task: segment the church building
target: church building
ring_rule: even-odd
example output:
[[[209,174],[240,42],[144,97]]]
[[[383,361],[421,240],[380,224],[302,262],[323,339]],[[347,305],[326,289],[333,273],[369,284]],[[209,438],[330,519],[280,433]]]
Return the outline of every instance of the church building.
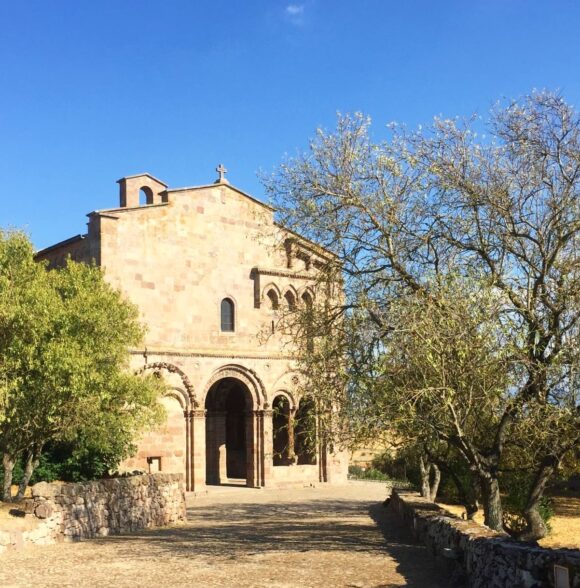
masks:
[[[184,473],[187,491],[199,491],[207,485],[240,483],[252,487],[278,487],[342,482],[346,479],[347,454],[329,449],[319,437],[314,446],[305,442],[299,425],[316,404],[311,397],[299,397],[300,375],[275,326],[278,309],[312,303],[312,278],[331,253],[275,223],[273,208],[228,183],[224,167],[218,166],[219,177],[213,184],[173,189],[148,173],[119,179],[120,207],[90,212],[87,232],[41,250],[36,257],[56,268],[69,258],[102,266],[106,279],[138,306],[147,330],[143,349],[131,349],[131,368],[136,372],[152,371],[165,379],[168,391],[161,401],[167,412],[167,424],[137,440],[138,452],[122,464],[123,469]]]

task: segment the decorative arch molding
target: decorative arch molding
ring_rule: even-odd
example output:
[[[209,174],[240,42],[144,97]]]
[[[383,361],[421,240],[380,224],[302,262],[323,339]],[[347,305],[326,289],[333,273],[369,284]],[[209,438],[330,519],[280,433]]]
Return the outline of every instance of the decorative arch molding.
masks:
[[[173,387],[173,390],[180,390],[182,397],[181,401],[185,401],[185,407],[183,408],[199,407],[199,404],[195,396],[194,388],[185,372],[173,364],[166,362],[155,362],[153,363],[146,364],[135,373],[138,374],[142,374],[148,370],[153,370],[154,373],[160,373],[164,370],[172,374],[175,374],[179,376],[182,382],[185,391]]]
[[[290,368],[283,372],[275,381],[270,390],[281,390],[291,394],[294,399],[298,400],[298,388],[301,382],[303,382],[306,374],[302,370]]]
[[[204,388],[203,399],[204,402],[211,387],[220,380],[227,378],[233,378],[242,382],[248,389],[251,395],[254,410],[269,408],[264,385],[262,381],[254,370],[237,364],[228,364],[217,369],[208,380]]]
[[[283,292],[283,296],[287,296],[286,295],[289,291],[293,297],[294,296],[297,301],[298,299],[298,293],[297,289],[293,286],[289,285],[284,288]]]
[[[263,303],[266,299],[267,295],[270,290],[274,290],[280,301],[281,298],[282,300],[282,292],[280,289],[274,282],[270,282],[263,288],[261,296],[261,300]]]
[[[186,392],[179,388],[169,388],[163,393],[163,397],[173,398],[177,400],[183,410],[187,410],[190,406],[190,400]]]
[[[292,393],[285,389],[277,389],[272,395],[272,406],[276,398],[280,396],[285,397],[289,404],[290,410],[296,410],[298,405],[295,397]]]
[[[310,286],[304,286],[298,289],[298,298],[301,303],[303,299],[303,297],[305,294],[309,296],[314,303],[315,299],[315,296],[313,288]]]

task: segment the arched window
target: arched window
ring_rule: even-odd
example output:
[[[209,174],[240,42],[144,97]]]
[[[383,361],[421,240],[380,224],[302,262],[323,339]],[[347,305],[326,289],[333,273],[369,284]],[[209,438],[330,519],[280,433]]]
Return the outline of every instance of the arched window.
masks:
[[[298,465],[312,465],[316,464],[316,417],[314,400],[310,397],[305,397],[300,401],[298,409],[295,416],[294,428],[295,446],[295,451]]]
[[[296,300],[294,295],[291,291],[287,291],[284,296],[287,306],[289,310],[295,310],[296,306]]]
[[[269,300],[270,304],[270,308],[273,310],[277,310],[279,307],[279,303],[278,294],[272,289],[267,292],[267,296]]]
[[[273,466],[289,465],[291,456],[290,447],[290,407],[288,399],[279,394],[274,400],[272,404],[273,411],[273,447],[274,451],[273,460]]]
[[[233,332],[235,329],[235,315],[234,302],[228,298],[224,298],[221,303],[221,332]]]

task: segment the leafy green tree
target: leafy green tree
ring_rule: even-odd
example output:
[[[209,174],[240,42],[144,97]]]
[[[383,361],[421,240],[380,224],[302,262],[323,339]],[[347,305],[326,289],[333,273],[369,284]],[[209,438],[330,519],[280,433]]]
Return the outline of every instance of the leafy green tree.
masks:
[[[4,479],[3,499],[10,500],[13,468],[20,457],[24,460],[24,472],[17,496],[21,498],[47,442],[73,441],[80,436],[89,444],[120,459],[130,450],[132,438],[143,428],[158,423],[163,414],[157,400],[162,383],[154,377],[135,376],[128,371],[128,348],[140,343],[144,331],[138,320],[137,308],[122,298],[120,293],[108,285],[97,267],[69,261],[64,268],[50,271],[35,261],[32,245],[24,234],[17,232],[0,232],[0,383],[1,393],[0,426],[0,447],[3,457]]]

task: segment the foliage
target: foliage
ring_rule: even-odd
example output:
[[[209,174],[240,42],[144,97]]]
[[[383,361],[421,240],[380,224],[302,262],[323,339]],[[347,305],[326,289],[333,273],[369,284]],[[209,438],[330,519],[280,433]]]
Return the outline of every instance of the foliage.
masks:
[[[284,163],[266,184],[284,225],[329,249],[315,287],[315,311],[286,321],[287,331],[298,349],[297,360],[309,380],[304,387],[316,391],[323,406],[341,406],[343,410],[326,429],[327,435],[376,437],[388,432],[400,443],[423,444],[425,451],[462,459],[482,498],[486,523],[497,530],[503,527],[499,472],[505,464],[530,471],[523,538],[540,538],[546,531],[538,512],[546,483],[580,439],[577,391],[580,355],[580,117],[559,95],[541,91],[493,110],[480,139],[481,121],[476,117],[468,121],[436,119],[429,127],[413,132],[392,124],[390,140],[378,142],[371,140],[369,119],[361,115],[339,117],[335,133],[319,130],[308,151]]]
[[[349,477],[354,479],[367,480],[388,481],[392,479],[391,477],[377,469],[373,468],[363,468],[359,466],[349,466]]]
[[[414,487],[419,487],[420,483],[420,475],[417,463],[416,455],[412,455],[404,449],[397,451],[394,456],[392,451],[387,451],[374,458],[372,462],[372,467],[388,476],[391,479],[395,479],[409,481]]]
[[[70,262],[62,269],[47,271],[45,264],[35,262],[31,242],[20,232],[0,232],[0,381],[3,385],[0,409],[0,443],[5,474],[4,499],[10,499],[9,481],[12,469],[19,458],[24,459],[25,473],[20,495],[38,462],[47,443],[71,443],[80,438],[84,441],[80,446],[110,457],[111,463],[125,457],[136,432],[159,421],[163,414],[157,400],[162,385],[154,376],[138,377],[128,372],[128,348],[141,342],[143,330],[138,321],[138,310],[105,282],[98,267]]]
[[[527,525],[525,517],[525,510],[527,505],[529,489],[532,482],[530,474],[522,471],[514,471],[502,474],[502,486],[507,489],[507,493],[504,497],[504,526],[511,533],[516,535],[524,531]],[[539,502],[538,511],[548,532],[551,532],[550,520],[554,514],[553,502],[551,498],[543,495]]]

